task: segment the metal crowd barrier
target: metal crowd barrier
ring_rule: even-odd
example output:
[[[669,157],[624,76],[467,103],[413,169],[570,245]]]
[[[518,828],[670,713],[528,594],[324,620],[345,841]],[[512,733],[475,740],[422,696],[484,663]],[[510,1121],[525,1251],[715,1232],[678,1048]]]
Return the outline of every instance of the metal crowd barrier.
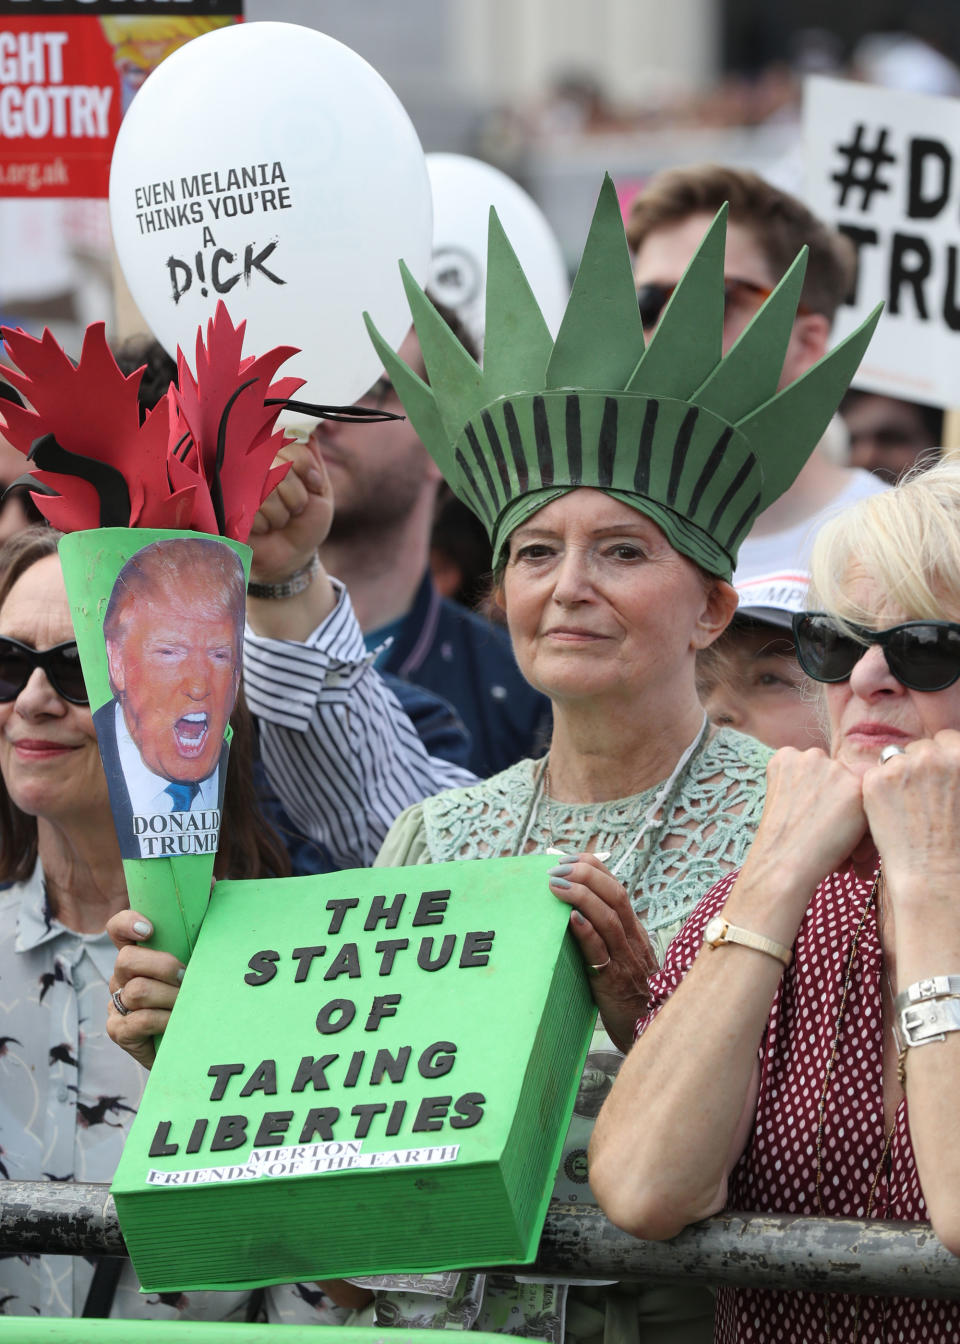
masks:
[[[596,1206],[553,1203],[550,1207],[535,1265],[516,1268],[518,1273],[551,1279],[591,1279],[626,1282],[653,1279],[778,1289],[960,1299],[960,1262],[943,1247],[927,1223],[897,1223],[726,1212],[687,1229],[669,1242],[641,1242],[614,1228]],[[108,1185],[98,1184],[0,1181],[0,1254],[46,1253],[125,1255],[125,1247]],[[11,1338],[0,1320],[0,1344]]]

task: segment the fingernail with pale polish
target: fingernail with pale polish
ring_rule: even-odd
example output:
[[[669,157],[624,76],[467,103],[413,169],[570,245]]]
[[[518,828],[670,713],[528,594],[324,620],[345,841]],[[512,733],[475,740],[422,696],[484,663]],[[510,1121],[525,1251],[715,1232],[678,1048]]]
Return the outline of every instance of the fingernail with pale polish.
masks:
[[[136,934],[146,937],[150,935],[153,931],[152,926],[148,923],[141,920],[133,922],[133,929]]]
[[[550,877],[566,877],[572,871],[574,864],[567,862],[554,866],[549,872]]]
[[[569,889],[572,885],[569,881],[562,877],[551,877],[549,884],[551,887],[561,889]]]
[[[176,978],[178,982],[182,982],[185,972],[185,968],[180,967],[176,973]]]

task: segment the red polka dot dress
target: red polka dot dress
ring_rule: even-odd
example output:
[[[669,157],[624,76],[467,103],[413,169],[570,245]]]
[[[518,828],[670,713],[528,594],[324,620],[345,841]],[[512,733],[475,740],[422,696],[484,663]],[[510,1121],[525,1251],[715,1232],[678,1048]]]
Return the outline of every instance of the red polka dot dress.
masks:
[[[822,1216],[817,1196],[818,1114],[838,1019],[850,950],[873,884],[861,882],[851,870],[841,870],[824,880],[810,903],[796,942],[794,960],[781,981],[760,1049],[760,1085],[754,1130],[742,1157],[731,1175],[728,1208]],[[870,910],[860,931],[840,1033],[837,1058],[826,1094],[821,1149],[820,1196],[824,1215],[865,1218],[876,1178],[870,1218],[915,1221],[928,1219],[910,1140],[906,1101],[901,1102],[886,1160],[882,1086],[881,949],[875,912]],[[769,1344],[832,1340],[839,1344],[960,1341],[960,1302],[721,1288],[718,1297],[715,1339],[722,1344]],[[651,980],[652,1007],[638,1028],[641,1033],[681,980],[702,946],[703,926],[723,907],[737,874],[730,874],[706,895],[672,944],[661,972]]]

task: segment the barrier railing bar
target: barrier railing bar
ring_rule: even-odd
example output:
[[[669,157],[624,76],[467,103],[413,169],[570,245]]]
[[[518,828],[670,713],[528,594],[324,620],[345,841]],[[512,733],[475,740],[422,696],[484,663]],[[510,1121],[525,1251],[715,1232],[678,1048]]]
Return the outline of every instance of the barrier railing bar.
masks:
[[[725,1213],[704,1221],[665,1243],[639,1241],[613,1227],[596,1206],[553,1203],[550,1207],[535,1266],[518,1267],[516,1272],[546,1278],[590,1278],[621,1281],[657,1279],[778,1289],[960,1299],[960,1262],[943,1247],[927,1223],[897,1223],[761,1214]],[[123,1255],[126,1251],[108,1185],[98,1184],[1,1181],[0,1186],[0,1254],[54,1253]]]

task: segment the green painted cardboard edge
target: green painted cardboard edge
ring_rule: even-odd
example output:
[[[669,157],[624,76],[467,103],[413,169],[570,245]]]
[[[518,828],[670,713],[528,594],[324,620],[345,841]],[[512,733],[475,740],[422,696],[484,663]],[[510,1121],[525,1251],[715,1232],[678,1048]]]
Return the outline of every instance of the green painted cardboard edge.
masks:
[[[562,957],[566,960],[568,977],[571,972],[579,979],[580,996],[571,1002],[570,1017],[564,1037],[570,1046],[567,1057],[575,1063],[565,1081],[566,1095],[561,1101],[552,1103],[561,1113],[555,1134],[551,1140],[545,1166],[547,1173],[545,1184],[532,1213],[523,1215],[530,1220],[530,1234],[516,1251],[511,1249],[508,1263],[529,1263],[535,1259],[537,1247],[549,1204],[555,1174],[562,1156],[563,1146],[574,1105],[585,1058],[588,1051],[596,1017],[596,1010],[591,997],[579,952],[573,943],[562,906],[557,903],[554,937],[558,937],[556,968],[550,973],[553,980]],[[515,858],[436,865],[428,868],[361,870],[364,878],[370,878],[371,890],[376,886],[408,890],[411,877],[417,876],[425,886],[434,881],[446,886],[448,880],[439,876],[438,868],[485,868],[492,864],[498,866],[521,863],[531,867],[531,880],[540,881],[542,870],[553,861],[547,855],[531,855],[519,860]],[[118,1178],[124,1177],[124,1189],[113,1188],[119,1209],[125,1198],[154,1201],[170,1196],[170,1188],[142,1187],[132,1183],[138,1166],[146,1166],[144,1134],[138,1134],[138,1129],[151,1130],[154,1122],[142,1104],[142,1115],[135,1120],[133,1130],[128,1140],[128,1150],[135,1137],[139,1145],[137,1154],[128,1161],[126,1152],[117,1173]],[[228,1282],[219,1279],[215,1285],[202,1275],[190,1280],[178,1273],[175,1283],[152,1277],[142,1267],[139,1271],[148,1291],[197,1290],[215,1286],[220,1289],[268,1285],[289,1282],[292,1277],[304,1277],[300,1274],[248,1277]],[[492,1263],[494,1258],[488,1253],[478,1258],[474,1256],[458,1256],[454,1264],[449,1258],[429,1262],[417,1261],[416,1272],[424,1272]],[[262,882],[249,883],[227,883],[217,885],[217,895],[223,899],[224,928],[220,932],[233,927],[239,912],[229,911],[231,892],[238,888],[246,888],[251,891],[262,886]],[[337,1264],[335,1273],[326,1271],[320,1266],[310,1272],[317,1277],[336,1277],[373,1272],[390,1272],[379,1267],[374,1271],[366,1261],[350,1265]],[[177,1031],[177,1011],[190,1006],[186,997],[174,1012],[167,1044],[161,1048],[160,1063],[164,1063],[163,1051],[176,1041],[182,1049],[186,1049],[191,1038],[189,1031],[180,1041]],[[309,900],[320,900],[323,893],[309,894],[305,884],[315,882],[326,886],[332,893],[331,878],[343,878],[343,874],[314,879],[287,879],[281,885],[296,884]],[[518,1095],[524,1096],[524,1088],[529,1081],[531,1071],[536,1068],[535,1040],[531,1040],[525,1045],[529,1055],[526,1072]],[[335,1180],[365,1181],[372,1178],[374,1173],[359,1171],[349,1175],[329,1178]],[[272,1184],[296,1189],[303,1178],[277,1177]],[[210,1159],[199,1157],[178,1159],[185,1165],[204,1165]],[[497,1142],[506,1152],[507,1132],[497,1130]],[[164,1087],[171,1087],[170,1078],[179,1077],[179,1065],[172,1065],[176,1072],[163,1081],[157,1074]],[[202,968],[199,962],[189,971],[185,986],[189,992],[191,974],[195,975]],[[476,1166],[478,1162],[485,1164],[486,1160],[474,1156],[464,1167]],[[174,1198],[189,1197],[189,1189],[180,1188]],[[393,1143],[401,1147],[406,1140],[402,1137],[386,1143],[387,1148]],[[285,1011],[285,1000],[275,1006],[271,1011]],[[541,1018],[538,1033],[544,1033],[546,1018]],[[133,1236],[133,1226],[128,1222],[128,1240]],[[142,1227],[144,1215],[141,1208],[138,1218]],[[275,939],[274,946],[281,947],[285,945]],[[288,937],[292,930],[284,929],[284,937]],[[564,916],[562,925],[558,921]]]

